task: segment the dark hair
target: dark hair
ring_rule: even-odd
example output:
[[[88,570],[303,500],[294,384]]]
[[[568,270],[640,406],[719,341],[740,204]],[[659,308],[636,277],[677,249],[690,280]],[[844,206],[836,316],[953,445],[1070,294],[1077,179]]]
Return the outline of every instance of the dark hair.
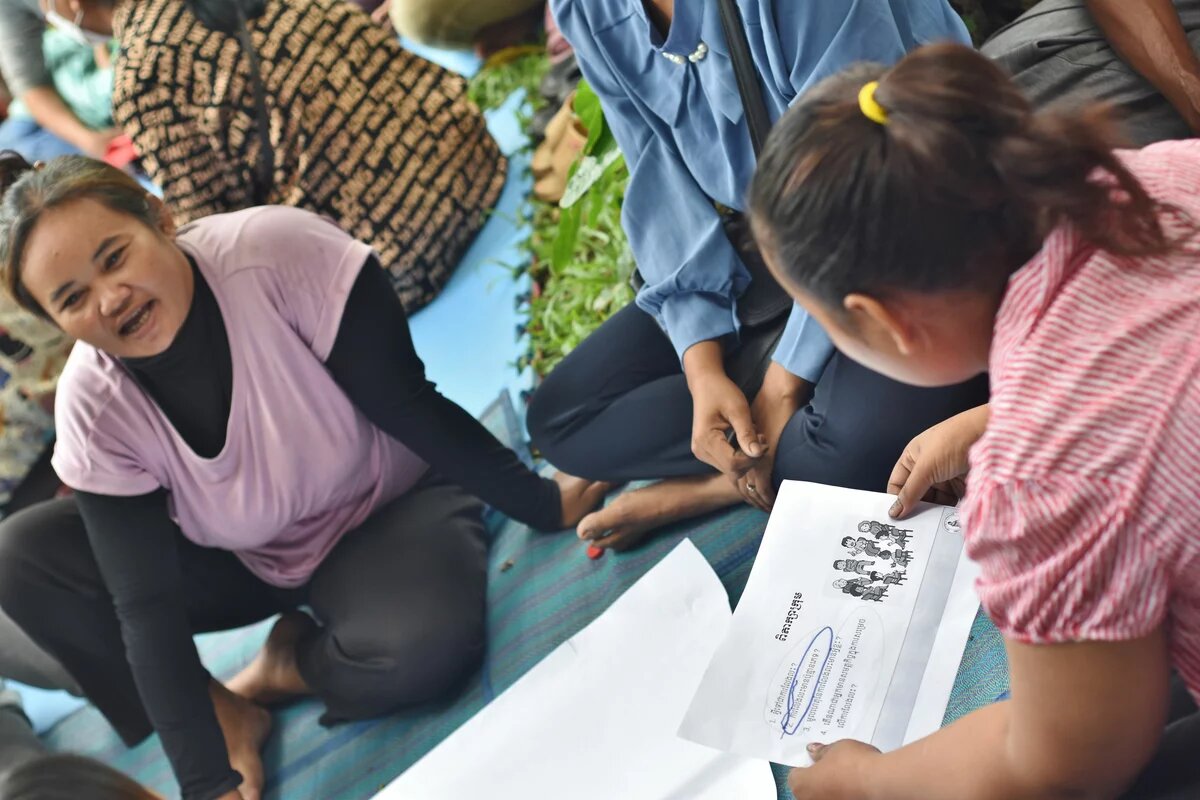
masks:
[[[1152,198],[1112,151],[1120,142],[1110,110],[1104,105],[1035,111],[1010,78],[986,57],[962,45],[942,44],[916,49],[891,69],[871,64],[856,65],[818,84],[780,121],[770,135],[748,195],[755,233],[781,277],[838,311],[846,294],[863,292],[882,297],[890,290],[929,292],[966,288],[997,290],[1038,250],[1052,226],[1068,221],[1097,246],[1122,256],[1166,253],[1178,244],[1164,233],[1159,216],[1166,208]],[[886,126],[866,118],[859,105],[859,89],[877,79],[875,99],[888,115]]]
[[[836,559],[833,564],[834,568],[839,569],[843,569],[847,562],[847,559]]]
[[[854,537],[850,536],[846,536],[840,541],[844,547],[848,543],[853,543],[856,541]]]
[[[100,762],[79,756],[66,754],[49,754],[29,761],[14,769],[0,782],[0,799],[5,800],[136,800],[157,800],[153,794],[128,777]]]
[[[150,227],[157,228],[157,212],[146,191],[129,175],[103,162],[76,155],[59,157],[36,168],[15,152],[0,150],[0,283],[20,306],[43,318],[49,317],[22,283],[22,263],[28,239],[44,211],[80,199],[92,199],[119,213],[129,214]]]

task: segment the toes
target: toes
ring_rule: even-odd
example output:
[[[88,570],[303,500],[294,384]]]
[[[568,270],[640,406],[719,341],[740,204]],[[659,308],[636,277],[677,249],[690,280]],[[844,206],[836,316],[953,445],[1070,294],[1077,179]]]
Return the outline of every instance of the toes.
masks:
[[[612,550],[616,552],[622,552],[635,546],[643,540],[649,530],[636,527],[619,527],[612,530],[608,536],[593,542],[594,546]]]
[[[577,533],[581,539],[593,540],[611,531],[615,531],[626,522],[628,515],[626,508],[627,504],[623,502],[624,496],[617,499],[607,507],[600,509],[584,517],[577,527]]]
[[[590,503],[596,504],[600,503],[607,494],[613,488],[613,484],[603,483],[594,483],[586,490],[585,495],[588,499]]]
[[[590,540],[603,533],[605,529],[602,525],[601,518],[601,512],[593,512],[582,519],[576,529],[578,537],[583,540]]]
[[[593,541],[593,546],[604,549],[611,549],[619,552],[622,548],[622,542],[624,541],[626,532],[619,530],[611,532],[603,538]]]

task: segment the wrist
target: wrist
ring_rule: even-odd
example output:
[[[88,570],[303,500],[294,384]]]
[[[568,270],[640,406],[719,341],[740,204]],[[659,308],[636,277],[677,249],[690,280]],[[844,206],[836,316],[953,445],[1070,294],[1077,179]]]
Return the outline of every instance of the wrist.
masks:
[[[765,374],[760,394],[779,402],[797,404],[806,400],[811,392],[812,384],[790,372],[778,362],[772,361]]]
[[[1182,68],[1173,72],[1173,80],[1166,82],[1160,89],[1171,105],[1193,131],[1200,132],[1200,72],[1194,72],[1190,69]]]
[[[705,340],[692,345],[683,353],[682,366],[689,389],[694,393],[697,387],[714,378],[726,378],[723,360],[723,352],[720,342],[716,340]]]
[[[990,404],[985,404],[963,412],[958,416],[960,418],[976,440],[984,434],[990,418]]]

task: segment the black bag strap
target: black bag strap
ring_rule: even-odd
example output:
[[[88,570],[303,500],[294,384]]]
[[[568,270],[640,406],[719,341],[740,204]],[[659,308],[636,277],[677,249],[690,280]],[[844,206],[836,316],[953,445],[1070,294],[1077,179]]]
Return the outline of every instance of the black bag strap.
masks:
[[[256,174],[254,184],[255,203],[261,205],[267,203],[274,183],[275,154],[270,138],[270,122],[267,106],[265,85],[262,76],[261,65],[258,54],[251,39],[246,18],[239,5],[240,25],[237,34],[240,44],[250,63],[257,122],[256,126],[260,147],[256,167]]]
[[[186,0],[186,4],[202,24],[213,30],[236,36],[241,49],[249,61],[255,108],[257,135],[260,145],[253,182],[252,193],[255,204],[261,205],[266,203],[274,185],[275,152],[270,140],[270,121],[267,104],[267,93],[262,76],[261,63],[249,33],[249,19],[261,16],[266,8],[263,0]]]
[[[752,145],[756,157],[760,155],[765,144],[771,125],[770,117],[762,95],[758,72],[752,57],[742,18],[734,0],[718,0],[720,17],[750,133]]]

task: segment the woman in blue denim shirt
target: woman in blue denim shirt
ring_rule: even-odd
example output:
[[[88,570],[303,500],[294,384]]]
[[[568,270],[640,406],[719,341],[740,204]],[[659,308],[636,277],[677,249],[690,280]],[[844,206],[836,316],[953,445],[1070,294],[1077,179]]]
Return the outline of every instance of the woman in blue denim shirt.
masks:
[[[772,319],[746,324],[748,298],[770,281],[734,224],[756,162],[716,0],[554,0],[551,8],[577,56],[631,169],[622,218],[644,285],[633,303],[584,341],[547,379],[530,404],[529,425],[534,443],[552,463],[570,473],[603,480],[672,479],[623,497],[580,523],[579,535],[601,547],[624,548],[658,525],[743,501],[768,511],[783,478],[883,491],[897,456],[915,433],[987,399],[986,379],[944,389],[912,389],[870,372],[837,355],[821,327],[795,306]],[[945,0],[814,2],[738,0],[737,4],[769,117],[776,120],[809,86],[850,63],[865,60],[892,63],[920,44],[946,40],[968,42],[967,30]]]

